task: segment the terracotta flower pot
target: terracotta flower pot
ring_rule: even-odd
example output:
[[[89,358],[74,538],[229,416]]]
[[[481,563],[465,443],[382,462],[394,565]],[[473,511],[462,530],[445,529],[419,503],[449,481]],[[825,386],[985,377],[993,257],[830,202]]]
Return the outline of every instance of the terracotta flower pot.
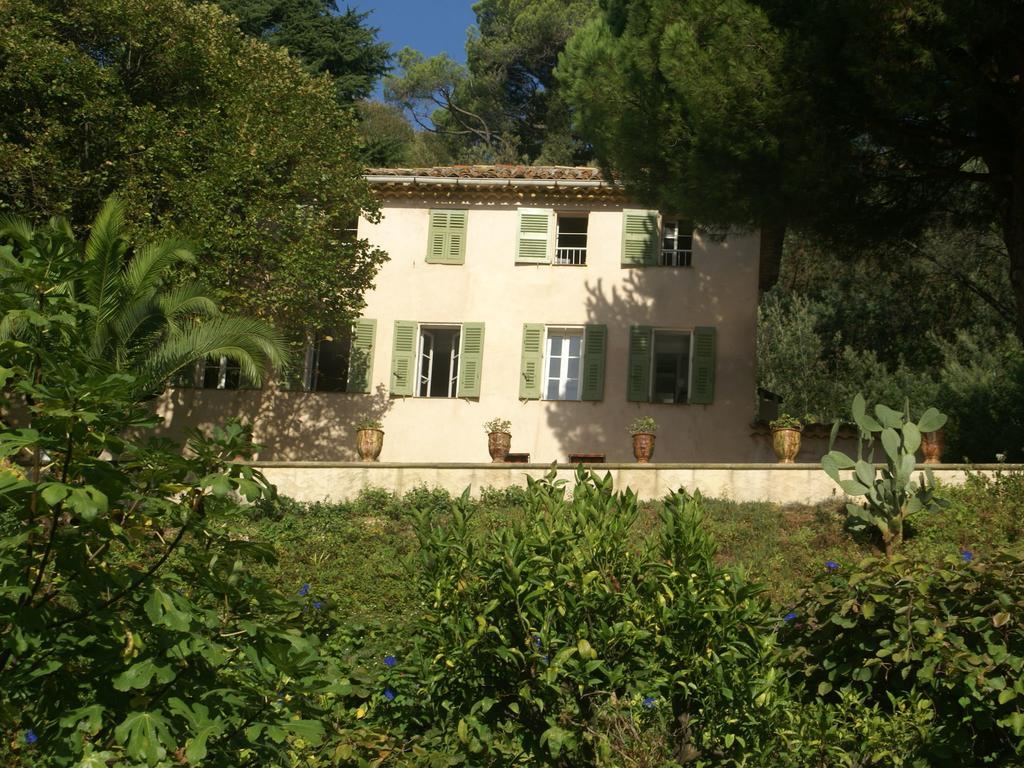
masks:
[[[936,464],[941,463],[945,445],[945,433],[943,429],[932,432],[922,433],[921,438],[921,450],[923,457],[923,463],[928,464]]]
[[[488,434],[488,450],[493,463],[505,463],[511,447],[511,434],[504,432],[492,432]]]
[[[633,452],[637,463],[649,463],[654,454],[655,444],[655,435],[650,433],[637,433],[633,435]]]
[[[357,450],[361,461],[370,462],[377,461],[382,449],[384,433],[381,429],[361,429],[357,431]]]
[[[794,463],[795,459],[799,452],[801,444],[801,431],[794,428],[777,428],[772,430],[772,442],[773,448],[779,463]]]

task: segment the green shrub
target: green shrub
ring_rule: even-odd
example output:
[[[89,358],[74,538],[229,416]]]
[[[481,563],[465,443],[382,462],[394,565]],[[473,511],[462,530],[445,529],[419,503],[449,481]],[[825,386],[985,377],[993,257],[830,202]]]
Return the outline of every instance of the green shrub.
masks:
[[[1024,613],[1024,562],[1018,554],[1003,553],[982,559],[967,551],[952,554],[940,563],[908,560],[899,556],[890,561],[868,559],[848,572],[840,567],[818,580],[802,606],[790,616],[781,640],[789,647],[790,660],[824,701],[835,701],[844,692],[864,697],[867,704],[893,709],[896,699],[918,695],[930,700],[943,739],[926,746],[928,757],[941,763],[962,765],[968,754],[978,764],[1024,757],[1024,630],[1019,620]]]
[[[447,514],[451,512],[453,505],[453,499],[450,493],[442,488],[429,488],[425,484],[411,489],[404,494],[401,500],[402,512],[399,514],[414,514],[418,512],[426,513],[435,516]]]
[[[398,695],[379,710],[389,730],[413,728],[422,748],[479,764],[522,765],[593,765],[614,763],[615,745],[605,726],[610,711],[626,709],[644,744],[665,744],[656,764],[668,764],[670,756],[739,756],[755,750],[774,736],[770,720],[780,674],[773,666],[772,620],[754,585],[714,564],[714,546],[701,525],[701,500],[676,493],[665,501],[660,533],[638,554],[630,550],[629,533],[638,513],[634,494],[613,492],[611,480],[580,470],[571,500],[566,498],[563,480],[529,481],[525,515],[478,541],[470,523],[474,510],[465,494],[445,520],[420,512],[414,519],[421,549],[416,579],[427,616],[402,629],[406,645],[398,670],[389,671],[386,683]]]
[[[478,498],[480,506],[499,509],[518,509],[526,506],[528,497],[527,489],[521,486],[511,486],[504,488],[497,488],[489,486],[485,486],[480,489]]]

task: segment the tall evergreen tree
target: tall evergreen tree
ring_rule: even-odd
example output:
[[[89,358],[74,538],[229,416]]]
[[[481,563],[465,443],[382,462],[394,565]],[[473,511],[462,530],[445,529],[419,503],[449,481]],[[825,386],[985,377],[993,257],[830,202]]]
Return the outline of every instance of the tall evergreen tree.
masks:
[[[376,82],[388,69],[391,53],[388,44],[376,42],[378,30],[365,24],[368,13],[361,13],[349,8],[341,13],[335,0],[215,0],[216,4],[239,19],[240,30],[271,45],[284,47],[314,74],[327,73],[334,82],[338,100],[344,103],[369,96]]]

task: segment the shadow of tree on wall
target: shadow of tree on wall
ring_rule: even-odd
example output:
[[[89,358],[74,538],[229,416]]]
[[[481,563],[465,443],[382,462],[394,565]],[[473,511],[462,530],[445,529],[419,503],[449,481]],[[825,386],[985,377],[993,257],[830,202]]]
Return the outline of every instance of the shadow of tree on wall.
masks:
[[[179,437],[189,425],[205,430],[233,419],[240,419],[252,425],[254,441],[263,446],[256,457],[262,460],[353,461],[358,458],[355,448],[355,427],[366,421],[381,421],[393,404],[384,386],[379,384],[373,394],[281,391],[271,384],[261,390],[224,391],[182,388],[169,390],[160,397],[158,410],[164,417],[163,434]]]
[[[599,280],[587,283],[586,323],[607,325],[607,345],[603,402],[544,401],[549,427],[560,441],[563,462],[570,453],[605,453],[608,461],[633,461],[631,438],[626,428],[635,417],[652,416],[659,424],[655,462],[724,462],[773,460],[767,439],[750,434],[755,405],[753,361],[756,308],[756,259],[737,274],[703,261],[728,252],[733,238],[727,238],[710,252],[695,249],[693,267],[622,267],[626,273],[620,283],[610,286]],[[699,324],[718,328],[717,340],[715,399],[711,406],[627,401],[627,375],[630,325],[690,330]]]

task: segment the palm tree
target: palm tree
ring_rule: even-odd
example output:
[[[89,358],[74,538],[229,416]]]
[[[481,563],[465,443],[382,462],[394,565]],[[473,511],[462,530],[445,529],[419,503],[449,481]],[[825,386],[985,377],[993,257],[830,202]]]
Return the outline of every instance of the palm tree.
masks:
[[[195,279],[176,279],[181,270],[196,262],[193,254],[181,241],[165,240],[132,249],[124,237],[124,205],[115,195],[107,199],[94,221],[84,246],[76,241],[68,223],[60,218],[51,219],[47,226],[37,231],[23,217],[0,217],[0,242],[9,241],[19,249],[21,261],[0,246],[0,276],[9,276],[29,258],[34,260],[37,287],[42,282],[48,295],[68,297],[91,306],[90,317],[78,342],[89,359],[100,367],[134,375],[140,398],[159,393],[172,377],[208,357],[226,357],[239,365],[242,374],[257,385],[269,367],[282,367],[288,355],[283,337],[269,324],[259,319],[222,314],[205,286]],[[22,336],[30,331],[31,321],[25,312],[6,312],[0,322],[0,339]],[[26,286],[23,296],[33,296],[32,286]]]

